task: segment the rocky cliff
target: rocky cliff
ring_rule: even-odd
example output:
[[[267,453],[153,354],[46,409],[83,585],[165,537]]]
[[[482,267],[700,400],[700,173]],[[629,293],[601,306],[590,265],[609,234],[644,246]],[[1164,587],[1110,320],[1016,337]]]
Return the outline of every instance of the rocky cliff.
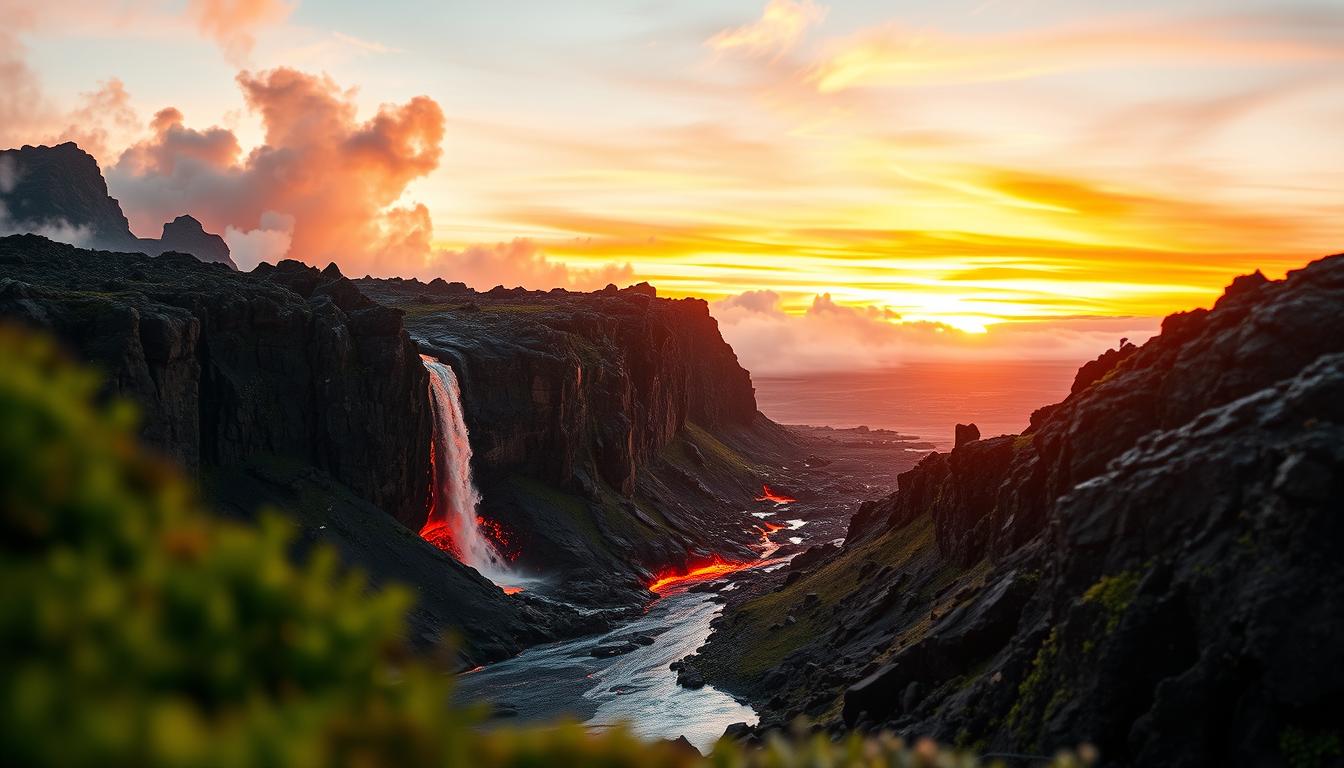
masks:
[[[1040,754],[1085,741],[1097,744],[1106,764],[1292,763],[1300,751],[1338,749],[1344,689],[1338,633],[1344,628],[1344,569],[1337,555],[1344,538],[1338,512],[1344,484],[1344,313],[1344,257],[1331,257],[1274,282],[1256,274],[1236,279],[1213,308],[1169,316],[1159,336],[1140,347],[1124,345],[1083,368],[1068,399],[1035,413],[1025,434],[966,441],[947,454],[933,454],[901,476],[895,494],[859,508],[843,549],[782,589],[742,600],[722,621],[705,655],[693,660],[713,680],[758,699],[768,725],[803,712],[839,728],[892,728],[990,751]],[[769,653],[746,650],[769,633]]]
[[[474,451],[476,481],[483,491],[485,514],[505,527],[520,565],[562,577],[573,599],[605,599],[596,585],[629,590],[650,579],[650,572],[720,556],[754,558],[748,547],[760,538],[742,513],[769,475],[769,458],[796,449],[789,435],[757,413],[750,378],[720,335],[704,301],[662,299],[647,285],[585,293],[507,289],[475,292],[458,283],[362,279],[357,285],[373,299],[405,310],[407,326],[424,351],[452,365],[458,377]],[[606,597],[626,601],[638,596],[627,592]]]
[[[427,375],[397,311],[370,301],[332,265],[322,272],[290,260],[243,274],[181,254],[159,256],[81,250],[30,234],[0,238],[0,320],[46,331],[107,376],[107,391],[139,404],[145,441],[201,476],[217,509],[249,519],[265,506],[284,510],[299,527],[301,545],[330,544],[376,583],[406,583],[419,594],[409,631],[415,644],[431,644],[449,629],[460,633],[463,659],[470,664],[510,656],[528,644],[602,627],[604,619],[526,597],[508,599],[496,586],[425,542],[396,520],[417,526],[424,517],[429,486],[430,413]]]
[[[199,221],[189,216],[182,216],[164,225],[161,239],[138,238],[132,233],[118,201],[110,195],[96,160],[71,141],[54,147],[32,146],[0,151],[0,234],[35,233],[90,248],[143,253],[154,256],[173,251],[191,254],[203,262],[217,262],[235,268],[227,246],[220,236],[204,232]]]
[[[296,457],[328,473],[364,498],[401,519],[412,519],[425,509],[429,414],[425,392],[427,378],[397,312],[372,303],[332,268],[323,273],[292,261],[244,275],[177,254],[158,258],[81,250],[30,235],[0,238],[0,315],[52,331],[108,373],[111,390],[144,405],[145,440],[190,469],[233,465],[261,452]]]

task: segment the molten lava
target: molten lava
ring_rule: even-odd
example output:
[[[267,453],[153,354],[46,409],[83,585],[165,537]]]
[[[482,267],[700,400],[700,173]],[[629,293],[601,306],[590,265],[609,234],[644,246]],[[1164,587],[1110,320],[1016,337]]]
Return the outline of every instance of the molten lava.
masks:
[[[765,564],[763,561],[726,561],[716,556],[710,563],[682,573],[662,573],[653,582],[648,585],[648,589],[656,594],[663,595],[681,586],[710,581],[731,573]]]
[[[419,533],[421,538],[460,561],[462,560],[461,554],[455,539],[451,524],[444,520],[430,518],[424,525]]]
[[[506,529],[496,521],[477,515],[476,520],[477,528],[494,546],[498,553],[510,562],[516,561],[521,553],[518,549],[512,546],[511,537]]]
[[[764,483],[762,489],[762,495],[754,499],[759,502],[772,502],[776,504],[783,504],[796,502],[796,499],[776,491]]]
[[[512,595],[517,594],[524,591],[524,588],[519,586],[501,586],[502,591],[507,595]]]
[[[764,558],[769,556],[779,549],[780,545],[772,541],[770,537],[776,531],[783,530],[786,526],[773,523],[767,521],[763,521],[757,526],[760,531],[760,543],[754,547],[757,551],[760,557]]]

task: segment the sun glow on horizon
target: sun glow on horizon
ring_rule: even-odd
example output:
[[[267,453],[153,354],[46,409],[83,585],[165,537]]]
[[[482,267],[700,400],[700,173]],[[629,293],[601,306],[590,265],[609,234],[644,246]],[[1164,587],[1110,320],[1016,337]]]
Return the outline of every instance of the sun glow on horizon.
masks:
[[[346,274],[457,279],[476,287],[593,288],[648,280],[665,296],[706,298],[733,343],[765,342],[766,324],[803,319],[811,328],[770,335],[776,345],[812,338],[818,351],[854,343],[922,350],[936,337],[981,355],[993,342],[1043,332],[1021,346],[1033,354],[1082,353],[1078,334],[1147,329],[1167,313],[1210,304],[1232,277],[1260,268],[1272,277],[1344,247],[1344,146],[1336,135],[1344,110],[1344,11],[1297,0],[1269,5],[1250,0],[1187,8],[1156,0],[1114,4],[889,3],[770,0],[726,5],[664,4],[633,15],[607,2],[577,4],[562,15],[535,1],[520,15],[485,6],[434,8],[258,0],[252,13],[204,29],[168,6],[140,5],[114,13],[57,0],[0,34],[17,58],[3,73],[5,92],[24,96],[0,131],[6,146],[74,139],[94,153],[137,232],[143,234],[186,211],[226,238],[242,267],[290,256],[321,267],[335,260]],[[199,50],[170,71],[138,65],[146,52],[168,55],[167,30],[177,45]]]

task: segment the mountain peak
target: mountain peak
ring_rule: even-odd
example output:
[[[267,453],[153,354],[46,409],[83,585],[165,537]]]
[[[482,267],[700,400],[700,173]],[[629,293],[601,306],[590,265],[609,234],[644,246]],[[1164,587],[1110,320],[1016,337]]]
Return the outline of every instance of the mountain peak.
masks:
[[[51,146],[24,145],[21,149],[0,150],[0,169],[3,181],[0,185],[1,233],[34,233],[81,246],[114,251],[143,252],[156,256],[170,250],[189,253],[202,261],[224,263],[235,269],[227,245],[219,235],[207,233],[199,220],[185,214],[164,225],[162,238],[158,240],[136,238],[118,201],[111,196],[96,159],[73,141]]]

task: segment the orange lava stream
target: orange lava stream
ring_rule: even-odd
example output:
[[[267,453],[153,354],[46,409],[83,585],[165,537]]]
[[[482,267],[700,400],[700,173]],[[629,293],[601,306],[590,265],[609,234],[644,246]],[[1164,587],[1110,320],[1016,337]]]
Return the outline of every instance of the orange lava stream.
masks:
[[[729,562],[716,557],[711,563],[693,569],[684,573],[660,575],[655,581],[648,585],[648,589],[656,594],[662,595],[674,588],[679,586],[709,581],[731,573],[764,564],[764,561]]]
[[[798,500],[771,489],[769,485],[763,484],[762,489],[762,495],[754,499],[759,502],[769,501],[778,504],[782,504],[795,502]]]
[[[514,586],[501,586],[502,591],[507,595],[513,595],[524,591],[524,587]]]
[[[771,535],[777,531],[785,529],[786,526],[763,521],[757,526],[761,529],[760,540],[757,551],[763,559],[774,553],[780,546],[771,540]]]
[[[437,520],[431,519],[426,521],[419,533],[421,538],[460,561],[461,557],[458,551],[451,525],[445,520]]]

